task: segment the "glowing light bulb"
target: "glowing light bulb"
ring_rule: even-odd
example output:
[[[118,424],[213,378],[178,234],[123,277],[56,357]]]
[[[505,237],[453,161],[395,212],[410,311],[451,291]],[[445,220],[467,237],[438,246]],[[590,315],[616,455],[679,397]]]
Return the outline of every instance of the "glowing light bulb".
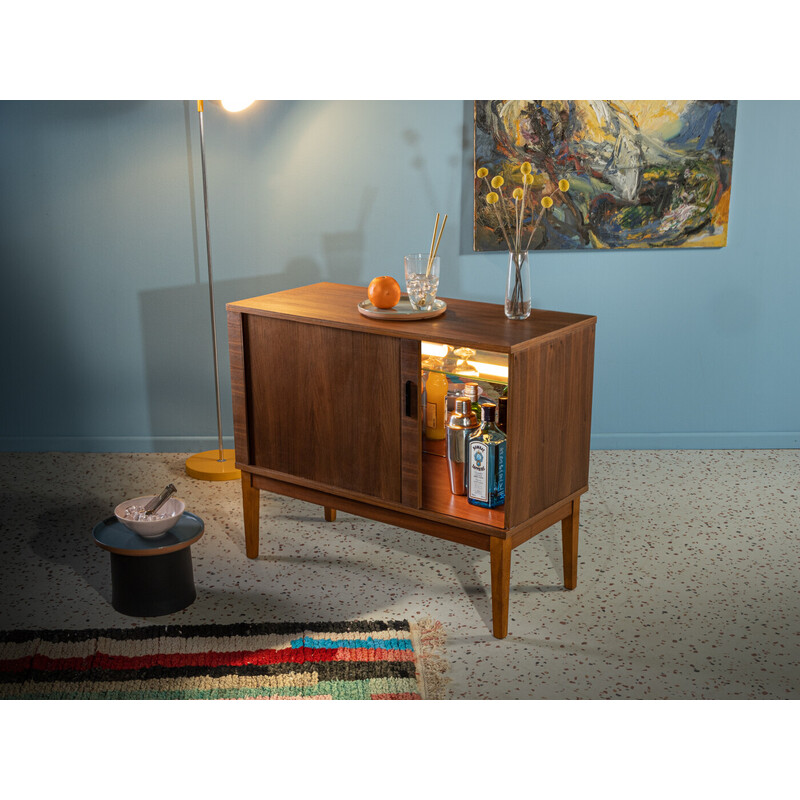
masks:
[[[424,355],[438,357],[443,357],[447,355],[449,348],[447,344],[439,344],[423,341],[421,344],[421,354]]]
[[[506,380],[508,379],[508,367],[506,366],[497,365],[476,361],[467,362],[478,371],[481,376],[492,376],[502,378]]]
[[[240,99],[236,100],[221,100],[221,103],[224,109],[230,112],[237,112],[243,110],[249,106],[255,101],[251,99]]]

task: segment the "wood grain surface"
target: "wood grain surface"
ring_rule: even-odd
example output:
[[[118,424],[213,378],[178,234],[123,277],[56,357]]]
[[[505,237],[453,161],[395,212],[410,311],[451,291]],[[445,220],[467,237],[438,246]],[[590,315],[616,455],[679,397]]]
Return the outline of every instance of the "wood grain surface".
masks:
[[[509,380],[506,509],[508,526],[513,527],[532,517],[588,484],[594,342],[594,324],[566,332],[510,357]]]
[[[423,492],[422,505],[424,509],[447,515],[459,520],[467,520],[501,529],[505,528],[505,520],[504,505],[489,509],[470,504],[466,496],[452,494],[450,487],[448,466],[446,457],[423,452],[422,469],[422,482]]]
[[[245,367],[248,382],[247,421],[251,442],[250,463],[270,470],[295,475],[330,487],[346,489],[394,502],[401,502],[401,391],[399,377],[400,348],[398,339],[277,319],[248,315]]]
[[[474,348],[505,352],[530,346],[536,341],[557,333],[569,326],[594,321],[593,316],[535,309],[527,320],[513,321],[506,318],[501,305],[445,298],[448,308],[443,315],[434,319],[411,321],[374,320],[363,316],[357,310],[358,303],[366,298],[366,288],[332,283],[319,283],[227,304],[228,310],[313,322],[320,325],[370,332],[384,336],[393,336],[461,345],[467,342]]]
[[[401,509],[387,507],[370,502],[365,502],[341,495],[335,495],[297,484],[284,482],[258,474],[252,474],[253,487],[335,509],[348,513],[429,535],[485,551],[489,550],[489,541],[492,536],[467,529],[454,520],[452,525],[442,518],[437,520],[427,517],[407,513]]]

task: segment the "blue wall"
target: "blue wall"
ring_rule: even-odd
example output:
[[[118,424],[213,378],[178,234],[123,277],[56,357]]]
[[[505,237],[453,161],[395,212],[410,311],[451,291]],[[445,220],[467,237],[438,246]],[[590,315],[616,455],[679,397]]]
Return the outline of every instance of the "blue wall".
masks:
[[[0,326],[4,378],[0,402],[0,450],[197,451],[217,446],[206,271],[198,124],[194,102],[39,102],[0,102],[0,252],[3,286],[0,296]],[[800,101],[739,102],[728,245],[723,249],[535,253],[533,260],[534,306],[598,315],[592,440],[595,448],[720,448],[800,446],[799,270],[796,252],[798,168],[795,141],[800,125]],[[450,214],[442,246],[442,295],[502,303],[506,256],[471,253],[471,104],[460,101],[261,102],[239,115],[229,115],[213,102],[205,107],[212,250],[217,304],[225,445],[233,444],[224,303],[319,280],[365,285],[375,274],[401,275],[403,254],[428,247],[436,211]]]

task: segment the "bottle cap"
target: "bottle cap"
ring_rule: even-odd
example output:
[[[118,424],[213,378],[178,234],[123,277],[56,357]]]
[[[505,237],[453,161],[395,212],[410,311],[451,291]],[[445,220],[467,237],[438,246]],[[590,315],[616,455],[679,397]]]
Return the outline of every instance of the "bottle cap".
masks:
[[[489,402],[481,404],[481,422],[494,422],[495,420],[496,405],[493,403],[487,403]]]

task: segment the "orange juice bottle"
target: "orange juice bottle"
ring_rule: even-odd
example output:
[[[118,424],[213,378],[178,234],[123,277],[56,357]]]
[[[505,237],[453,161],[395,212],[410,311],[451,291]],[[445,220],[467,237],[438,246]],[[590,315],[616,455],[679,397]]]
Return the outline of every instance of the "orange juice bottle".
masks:
[[[445,438],[445,398],[448,386],[448,380],[444,374],[437,372],[430,372],[426,382],[425,427],[425,437],[432,440],[441,440]]]

